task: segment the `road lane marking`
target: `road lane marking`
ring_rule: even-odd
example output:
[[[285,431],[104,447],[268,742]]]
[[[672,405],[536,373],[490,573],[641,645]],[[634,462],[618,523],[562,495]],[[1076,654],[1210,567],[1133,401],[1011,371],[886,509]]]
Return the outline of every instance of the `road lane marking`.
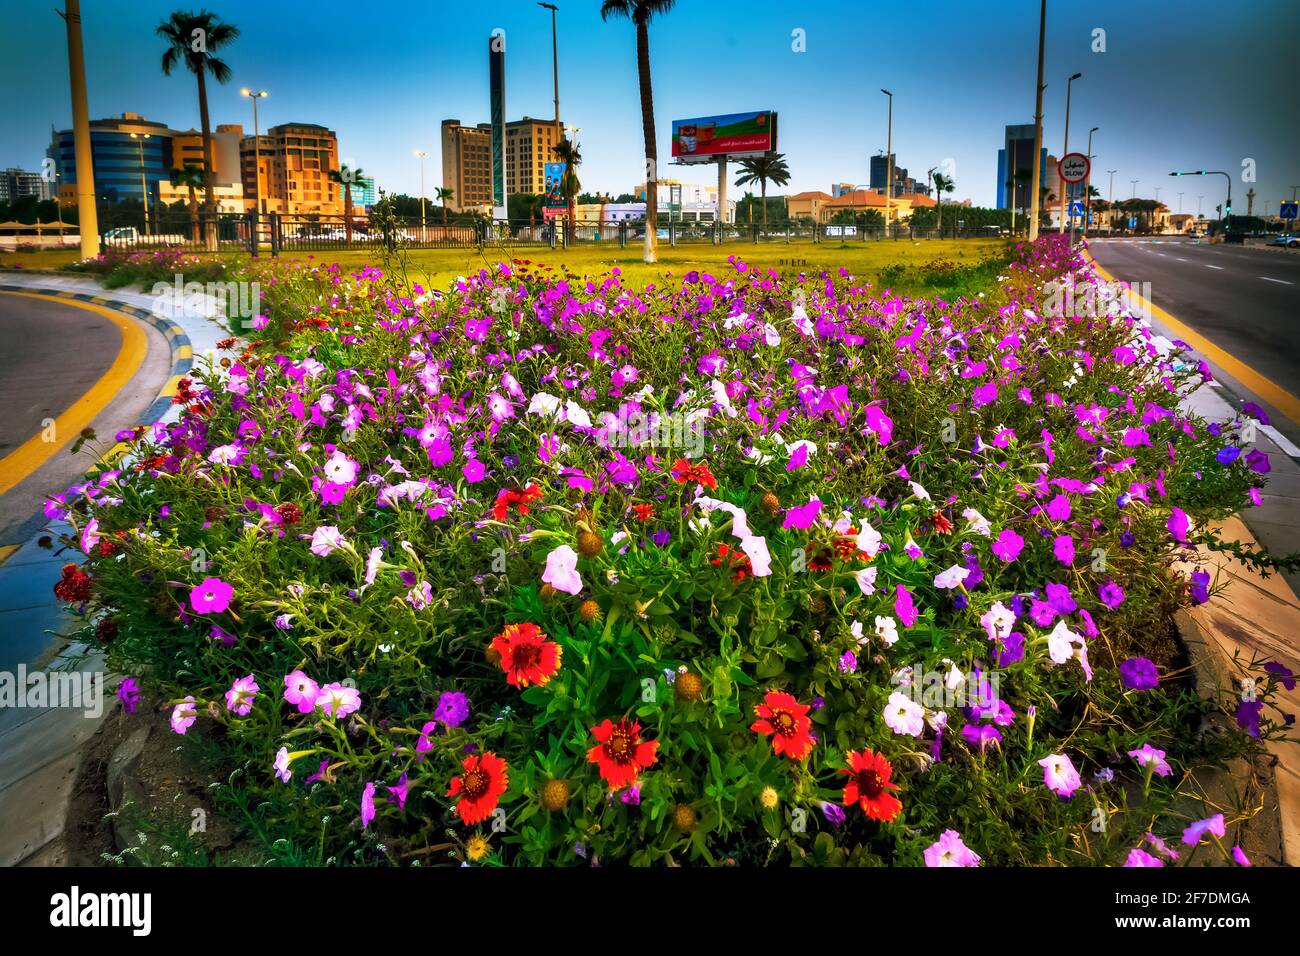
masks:
[[[1206,267],[1213,269],[1222,271],[1224,267],[1206,263]]]
[[[1187,325],[1175,318],[1161,307],[1139,295],[1130,285],[1130,296],[1161,321],[1176,337],[1185,341],[1263,400],[1274,407],[1289,420],[1300,426],[1300,399]],[[1085,250],[1085,256],[1105,281],[1114,282],[1118,281]]]
[[[1177,261],[1183,262],[1187,262],[1188,260],[1184,258],[1180,257],[1175,257]]]
[[[120,330],[122,337],[121,347],[107,371],[79,398],[53,421],[55,440],[46,442],[40,432],[0,460],[0,495],[5,494],[32,474],[69,443],[101,413],[138,371],[147,353],[148,342],[143,329],[120,313],[98,305],[73,299],[56,299],[59,304],[94,312],[108,319]],[[17,295],[49,303],[50,297],[20,292],[6,292],[0,294]]]
[[[1280,284],[1291,285],[1294,284],[1289,281],[1276,279],[1271,277],[1259,276],[1260,279]]]
[[[1259,424],[1258,429],[1265,432],[1284,453],[1293,458],[1300,458],[1300,448],[1293,443],[1274,426]]]

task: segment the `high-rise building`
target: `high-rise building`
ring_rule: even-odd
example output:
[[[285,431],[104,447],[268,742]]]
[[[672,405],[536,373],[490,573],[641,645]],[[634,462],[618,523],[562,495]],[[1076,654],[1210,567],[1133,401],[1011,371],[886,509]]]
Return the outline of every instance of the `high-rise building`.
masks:
[[[321,125],[308,123],[285,123],[270,128],[256,142],[252,136],[244,136],[240,143],[242,186],[250,207],[290,215],[316,214],[339,215],[345,212],[342,189],[330,178],[330,172],[339,169],[337,136],[335,132]],[[261,164],[260,177],[255,167],[255,158],[260,150]],[[258,196],[258,179],[266,196]],[[354,189],[353,202],[358,202]]]
[[[1016,209],[1028,209],[1031,205],[1033,161],[1035,129],[1034,124],[1006,125],[1004,136],[1004,147],[998,150],[996,198],[998,209],[1010,209],[1014,203]],[[1047,186],[1048,170],[1047,149],[1043,146],[1040,151],[1040,177],[1042,186]]]
[[[552,150],[559,140],[554,120],[540,120],[525,116],[520,120],[506,123],[506,177],[508,194],[530,193],[541,194],[546,192],[544,164],[559,161]]]
[[[89,123],[93,171],[97,201],[114,203],[129,199],[139,202],[147,191],[150,204],[158,202],[158,183],[169,178],[173,167],[171,145],[172,131],[164,124],[151,121],[136,113],[126,112],[117,118],[94,120]],[[52,131],[52,141],[46,155],[53,160],[58,181],[60,201],[66,204],[76,202],[76,169],[73,130]]]
[[[907,169],[897,166],[895,157],[892,153],[887,157],[882,153],[870,158],[870,188],[879,193],[884,194],[889,183],[889,165],[893,163],[892,190],[895,198],[907,193],[916,193],[922,186],[910,177]]]
[[[13,202],[25,196],[34,196],[39,200],[46,200],[52,198],[51,184],[45,179],[41,173],[28,171],[17,168],[10,168],[0,171],[0,202]]]
[[[452,191],[446,207],[451,210],[481,209],[492,206],[492,173],[491,124],[480,124],[475,127],[462,126],[458,119],[442,120],[441,129],[443,187]]]

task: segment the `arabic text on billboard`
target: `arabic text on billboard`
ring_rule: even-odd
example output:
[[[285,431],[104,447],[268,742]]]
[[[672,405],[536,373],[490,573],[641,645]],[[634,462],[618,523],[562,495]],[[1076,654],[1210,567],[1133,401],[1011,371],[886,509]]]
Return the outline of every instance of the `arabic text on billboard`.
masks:
[[[775,114],[770,111],[752,112],[703,117],[672,121],[672,156],[678,158],[703,157],[742,153],[760,153],[776,149],[775,132]]]

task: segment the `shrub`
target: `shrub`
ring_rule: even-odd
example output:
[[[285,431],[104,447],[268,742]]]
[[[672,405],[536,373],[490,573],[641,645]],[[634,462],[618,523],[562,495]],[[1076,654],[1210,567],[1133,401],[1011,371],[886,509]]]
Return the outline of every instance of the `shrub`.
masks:
[[[546,279],[525,260],[480,271],[441,293],[401,287],[376,270],[257,265],[271,323],[260,338],[181,389],[181,418],[137,437],[133,462],[51,500],[47,513],[71,520],[90,575],[88,619],[112,618],[109,662],[171,698],[178,733],[202,720],[239,774],[221,788],[275,846],[293,845],[325,862],[674,863],[1114,863],[1178,829],[1177,786],[1184,772],[1244,750],[1243,738],[1198,733],[1209,706],[1188,688],[1169,623],[1174,609],[1210,594],[1207,574],[1184,580],[1170,564],[1201,538],[1200,527],[1241,507],[1264,464],[1239,454],[1235,426],[1209,426],[1177,404],[1207,370],[1160,351],[1135,319],[1043,316],[1037,286],[1068,272],[1095,281],[1055,236],[1017,249],[983,297],[944,302],[879,295],[845,271],[788,279],[743,264],[637,292],[613,274],[590,280]],[[1260,707],[1241,722],[1262,737],[1280,733],[1266,705],[1276,676],[1260,671]],[[75,601],[85,592],[72,564],[61,587]]]

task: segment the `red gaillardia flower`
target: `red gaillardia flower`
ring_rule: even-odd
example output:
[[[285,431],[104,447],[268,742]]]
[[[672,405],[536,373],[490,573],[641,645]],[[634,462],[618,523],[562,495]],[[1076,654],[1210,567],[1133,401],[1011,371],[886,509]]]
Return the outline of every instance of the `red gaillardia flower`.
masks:
[[[485,752],[481,755],[468,755],[462,762],[463,775],[452,778],[447,797],[461,797],[456,805],[456,811],[465,825],[473,825],[486,819],[497,807],[499,799],[508,787],[508,767],[506,761],[491,752]]]
[[[641,725],[635,720],[622,719],[617,724],[607,719],[591,730],[598,744],[589,750],[588,761],[598,764],[602,777],[613,790],[621,789],[634,783],[640,771],[651,766],[657,758],[658,741],[641,741]]]
[[[849,768],[840,770],[851,778],[843,790],[843,803],[846,808],[857,803],[869,818],[887,822],[893,819],[902,809],[902,803],[888,791],[897,790],[897,785],[891,782],[892,766],[884,756],[867,749],[860,752],[848,752]]]
[[[672,475],[676,482],[683,483],[694,481],[712,490],[718,487],[717,482],[706,463],[695,464],[684,458],[680,458],[673,462]]]
[[[510,505],[514,505],[519,514],[524,515],[529,513],[531,503],[542,498],[543,490],[540,486],[533,484],[523,488],[510,488],[501,490],[494,505],[493,516],[495,520],[502,522],[507,520]]]
[[[500,656],[500,663],[509,684],[518,687],[527,687],[530,683],[544,686],[560,667],[563,648],[548,639],[538,626],[528,622],[514,624],[507,624],[502,632],[493,639],[489,647]]]
[[[811,751],[816,739],[810,734],[811,721],[808,716],[809,706],[800,703],[791,695],[783,692],[771,691],[765,695],[763,703],[755,705],[755,711],[760,719],[751,725],[750,729],[772,737],[772,749],[779,755],[784,755],[796,760],[803,760]]]

